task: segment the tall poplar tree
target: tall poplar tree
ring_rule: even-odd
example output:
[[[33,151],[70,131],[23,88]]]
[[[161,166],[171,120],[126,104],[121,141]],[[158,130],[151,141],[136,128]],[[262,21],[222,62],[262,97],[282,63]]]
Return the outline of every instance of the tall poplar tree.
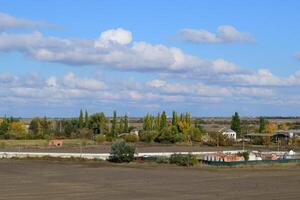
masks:
[[[155,129],[156,131],[160,131],[161,117],[161,115],[159,111],[158,113],[155,120]]]
[[[129,122],[127,114],[125,114],[124,119],[124,132],[127,133],[129,132]]]
[[[117,136],[117,114],[115,110],[113,113],[112,125],[111,134],[114,138],[115,137]]]
[[[163,111],[161,117],[161,122],[160,127],[161,131],[162,129],[167,127],[168,123],[167,125],[167,116],[165,111]]]
[[[79,121],[79,128],[83,128],[83,112],[81,108],[80,112]]]
[[[236,111],[235,113],[232,117],[231,125],[231,129],[235,131],[236,132],[238,137],[240,136],[241,132],[241,124],[239,115]]]
[[[84,124],[85,128],[89,128],[89,118],[87,110],[85,112],[85,126]]]
[[[264,133],[265,131],[266,122],[264,118],[262,117],[260,117],[259,122],[259,133]]]
[[[124,132],[125,132],[124,129],[124,122],[122,117],[120,117],[119,128],[119,132],[120,134]]]

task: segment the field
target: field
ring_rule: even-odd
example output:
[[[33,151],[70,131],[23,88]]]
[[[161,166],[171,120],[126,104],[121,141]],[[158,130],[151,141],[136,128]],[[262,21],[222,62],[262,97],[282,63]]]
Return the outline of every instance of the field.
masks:
[[[300,192],[299,188],[300,178],[300,166],[279,166],[247,168],[210,168],[204,167],[186,168],[167,165],[143,164],[138,164],[134,163],[130,164],[115,165],[105,162],[101,163],[89,162],[85,163],[66,161],[18,160],[0,160],[0,200],[15,199],[29,200],[42,199],[47,200],[67,199],[77,200],[81,199],[92,200],[107,199],[122,200],[143,199],[147,200],[160,199],[230,199],[282,199],[300,199]]]
[[[0,140],[0,151],[30,152],[57,152],[80,153],[108,153],[112,144],[108,143],[96,145],[93,141],[89,140],[85,140],[75,139],[68,139],[64,141],[64,147],[49,147],[47,140]],[[211,151],[234,150],[238,150],[242,149],[242,144],[228,147],[214,147],[205,145],[195,144],[191,145],[187,144],[166,144],[154,143],[150,144],[139,142],[135,144],[136,148],[136,152],[177,152],[206,151]],[[277,145],[268,147],[264,146],[259,146],[247,145],[244,147],[248,150],[260,150],[264,151],[271,150],[277,151],[278,149]],[[281,146],[279,150],[288,150],[288,148]],[[299,146],[294,150],[299,151]]]

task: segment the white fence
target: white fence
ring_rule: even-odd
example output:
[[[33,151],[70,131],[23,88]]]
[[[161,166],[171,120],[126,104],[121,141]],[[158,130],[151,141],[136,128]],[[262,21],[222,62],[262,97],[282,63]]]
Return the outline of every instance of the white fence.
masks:
[[[96,159],[107,160],[109,157],[109,153],[62,153],[42,152],[0,152],[0,159],[3,158],[38,158],[45,157],[68,158],[77,158],[92,159]],[[136,152],[135,157],[154,157],[158,156],[163,157],[169,157],[173,154],[190,154],[195,155],[199,157],[201,157],[207,154],[222,153],[230,153],[234,154],[242,151],[244,150],[235,150],[233,151],[223,151],[203,152],[164,152],[144,153],[137,153]],[[283,154],[287,152],[267,152],[270,153],[274,153],[283,155]]]

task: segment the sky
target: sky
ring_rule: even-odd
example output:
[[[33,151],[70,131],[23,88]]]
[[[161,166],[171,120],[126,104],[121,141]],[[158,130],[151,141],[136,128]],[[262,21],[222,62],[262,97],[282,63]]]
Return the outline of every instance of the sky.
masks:
[[[243,116],[300,116],[300,27],[298,23],[300,19],[300,2],[296,0],[237,1],[233,0],[182,1],[176,0],[132,1],[54,0],[37,1],[0,0],[0,115],[27,117],[41,116],[58,117],[68,117],[77,116],[81,107],[90,113],[103,112],[111,116],[114,109],[121,115],[140,116],[165,110],[170,114],[174,110],[181,112],[189,112],[194,116],[230,116],[236,111]]]

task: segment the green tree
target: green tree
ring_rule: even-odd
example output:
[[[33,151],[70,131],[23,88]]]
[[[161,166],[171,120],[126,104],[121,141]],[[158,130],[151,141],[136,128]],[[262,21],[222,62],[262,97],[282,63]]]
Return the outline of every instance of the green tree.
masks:
[[[154,129],[157,131],[160,131],[161,123],[161,115],[159,111],[155,119],[155,125]]]
[[[176,111],[173,111],[172,116],[172,126],[173,126],[178,128],[178,122],[179,118],[178,120],[178,115]]]
[[[232,117],[231,125],[231,129],[235,131],[236,132],[238,137],[240,137],[241,131],[241,124],[239,115],[236,111],[235,113]]]
[[[191,125],[191,116],[189,112],[186,112],[185,115],[185,121],[188,127],[192,126]]]
[[[94,134],[107,134],[108,132],[107,120],[103,112],[99,113],[96,113],[92,114],[89,118],[89,122],[90,126],[93,131]]]
[[[259,122],[259,133],[264,133],[265,129],[266,122],[264,118],[262,117],[260,117]]]
[[[113,113],[112,126],[111,131],[111,135],[112,137],[116,137],[117,135],[117,114],[115,110]]]
[[[80,129],[83,128],[83,112],[81,108],[79,118],[79,127]]]
[[[49,134],[50,132],[50,121],[47,121],[49,120],[45,117],[41,120],[40,121],[42,132],[41,138],[44,138],[44,136]]]
[[[40,118],[36,117],[32,119],[30,123],[29,128],[30,134],[31,134],[33,138],[35,138],[42,134],[42,128],[40,122]]]
[[[120,134],[124,132],[124,122],[122,117],[120,117],[119,128],[119,132]]]
[[[151,114],[147,113],[148,114],[144,117],[143,122],[143,130],[145,131],[149,131],[153,130],[153,124],[154,126],[153,120],[154,122],[153,117]]]
[[[85,112],[85,128],[89,128],[89,118],[87,110]]]
[[[163,111],[161,116],[160,129],[161,130],[167,127],[168,127],[167,120],[167,116],[165,111]]]
[[[124,132],[127,133],[129,132],[129,122],[127,114],[125,114],[124,119]]]

